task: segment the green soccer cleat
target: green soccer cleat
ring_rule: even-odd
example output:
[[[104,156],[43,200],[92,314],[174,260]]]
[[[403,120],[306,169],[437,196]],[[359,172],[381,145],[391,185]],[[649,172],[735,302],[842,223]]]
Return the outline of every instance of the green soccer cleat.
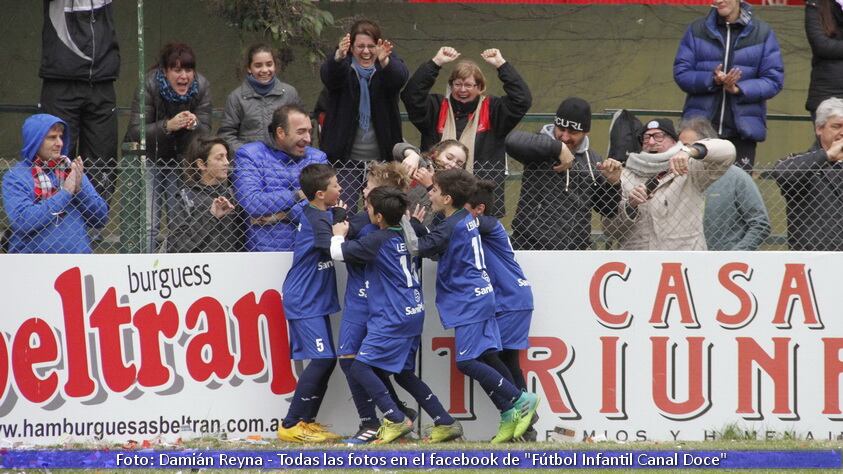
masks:
[[[390,443],[406,435],[412,431],[414,427],[413,423],[409,418],[405,417],[403,421],[399,422],[393,422],[385,418],[384,418],[380,428],[378,431],[378,440],[374,443],[381,444]]]
[[[532,424],[532,421],[538,406],[539,399],[538,395],[527,392],[522,392],[521,396],[516,400],[514,408],[519,411],[519,418],[513,436],[514,438],[518,438],[522,437]]]
[[[463,429],[459,421],[455,420],[453,424],[447,425],[437,425],[433,427],[427,440],[429,443],[442,443],[458,439],[463,436]]]
[[[498,432],[491,441],[492,444],[497,444],[509,442],[513,439],[516,428],[521,418],[517,406],[512,406],[514,407],[502,413]]]

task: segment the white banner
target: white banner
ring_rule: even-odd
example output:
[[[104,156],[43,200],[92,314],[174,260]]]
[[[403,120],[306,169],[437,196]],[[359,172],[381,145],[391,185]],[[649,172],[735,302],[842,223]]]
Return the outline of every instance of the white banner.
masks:
[[[838,313],[843,306],[837,271],[843,264],[840,254],[799,253],[521,252],[518,258],[533,286],[536,304],[529,348],[522,362],[530,387],[542,395],[538,428],[542,440],[557,426],[574,431],[572,439],[595,438],[621,441],[717,439],[730,424],[750,438],[787,437],[834,439],[843,432],[840,385],[843,368],[843,324]],[[0,324],[0,438],[46,445],[71,439],[141,440],[170,435],[186,426],[198,432],[272,436],[287,407],[300,366],[291,362],[279,290],[292,256],[285,253],[244,254],[35,256],[3,255],[0,283],[5,309]],[[453,361],[453,334],[442,330],[434,305],[435,267],[425,263],[424,273],[427,318],[422,345],[421,375],[455,417],[462,419],[469,439],[488,439],[495,433],[499,417],[482,389],[457,373]],[[337,369],[318,419],[342,433],[352,433],[358,424],[342,372]],[[340,264],[340,295],[345,285]]]

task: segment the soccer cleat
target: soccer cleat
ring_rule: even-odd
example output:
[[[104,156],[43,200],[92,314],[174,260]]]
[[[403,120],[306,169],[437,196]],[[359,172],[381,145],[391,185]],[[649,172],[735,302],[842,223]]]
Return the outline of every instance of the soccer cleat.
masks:
[[[427,441],[431,443],[442,443],[458,439],[463,436],[463,428],[459,421],[455,420],[451,425],[435,425],[432,429],[428,438]]]
[[[516,406],[512,406],[514,407],[502,413],[498,432],[491,441],[492,444],[497,444],[509,442],[513,439],[516,428],[521,418],[518,410]]]
[[[324,425],[317,422],[305,422],[311,430],[324,436],[326,441],[335,441],[343,438],[341,436],[332,432]]]
[[[359,445],[366,444],[374,442],[377,438],[378,431],[378,427],[373,428],[367,427],[361,425],[357,433],[351,437],[348,438],[343,441],[346,445]]]
[[[385,417],[378,431],[378,439],[377,443],[390,443],[410,433],[414,429],[413,421],[406,417],[400,422],[392,422]]]
[[[285,442],[298,443],[319,443],[327,441],[327,438],[321,433],[314,431],[308,424],[303,421],[297,422],[297,424],[290,428],[279,427],[277,433],[278,439]]]
[[[514,438],[521,438],[531,425],[538,406],[539,399],[538,395],[527,392],[522,392],[521,396],[516,400],[514,408],[519,412],[519,419],[513,435]]]

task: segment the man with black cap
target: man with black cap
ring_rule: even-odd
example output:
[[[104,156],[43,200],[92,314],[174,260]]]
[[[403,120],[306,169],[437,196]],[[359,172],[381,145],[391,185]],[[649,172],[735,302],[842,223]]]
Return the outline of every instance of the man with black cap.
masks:
[[[591,227],[592,209],[607,217],[613,216],[617,211],[620,200],[620,162],[612,159],[604,160],[590,148],[588,135],[591,123],[590,104],[581,98],[570,97],[560,104],[553,124],[545,125],[538,134],[516,131],[507,136],[506,150],[509,155],[524,165],[520,198],[513,222],[512,244],[516,250],[583,250],[591,248]]]
[[[642,142],[642,152],[629,154],[621,176],[622,196],[618,212],[614,216],[604,219],[604,229],[610,239],[618,242],[620,250],[707,250],[703,228],[703,214],[706,189],[726,172],[735,159],[735,146],[728,141],[720,139],[706,139],[697,141],[687,146],[678,141],[678,137],[671,119],[661,118],[646,122],[640,134]]]

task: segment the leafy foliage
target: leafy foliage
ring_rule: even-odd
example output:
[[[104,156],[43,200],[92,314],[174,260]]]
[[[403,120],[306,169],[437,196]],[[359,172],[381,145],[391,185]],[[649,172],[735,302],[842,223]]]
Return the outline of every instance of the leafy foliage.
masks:
[[[227,20],[234,26],[245,32],[258,32],[270,38],[279,51],[280,61],[282,67],[293,61],[293,47],[303,47],[306,51],[308,62],[314,65],[324,59],[324,45],[321,38],[323,30],[334,25],[334,19],[331,13],[320,9],[317,2],[306,0],[206,0],[211,10]]]

